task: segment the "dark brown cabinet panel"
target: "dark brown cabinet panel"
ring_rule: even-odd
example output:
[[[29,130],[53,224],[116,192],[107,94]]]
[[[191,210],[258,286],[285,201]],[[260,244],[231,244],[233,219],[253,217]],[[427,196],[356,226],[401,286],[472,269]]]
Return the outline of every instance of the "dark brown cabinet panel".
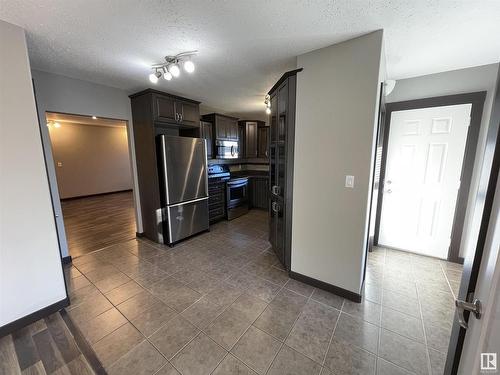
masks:
[[[226,214],[226,207],[225,186],[225,182],[219,182],[215,183],[210,183],[208,192],[209,196],[209,220],[211,224],[225,218]]]
[[[265,123],[263,121],[245,120],[239,122],[240,135],[239,139],[240,145],[240,153],[242,158],[267,158],[266,153],[268,143]],[[264,134],[262,139],[265,145],[261,145],[260,133]]]
[[[269,152],[269,127],[265,126],[258,128],[258,150],[257,157],[260,158],[268,158]]]
[[[291,262],[291,241],[293,170],[293,160],[295,128],[296,75],[301,69],[285,73],[269,92],[271,102],[269,160],[270,165],[269,196],[270,205],[269,210],[269,239],[275,253],[287,270],[290,270]]]
[[[202,121],[200,123],[200,137],[206,140],[207,159],[211,159],[213,156],[213,137],[212,124],[208,122]]]
[[[220,135],[221,133],[221,138],[218,137],[218,139],[221,139],[233,141],[238,141],[238,125],[236,119],[226,117],[218,116],[216,123],[216,129],[221,128]]]
[[[277,94],[275,91],[271,96],[270,100],[271,104],[270,125],[270,142],[272,143],[277,141],[278,140],[278,136],[277,132],[278,128],[277,124],[278,120],[278,115],[277,117],[278,109],[278,99]]]
[[[198,127],[200,118],[199,109],[199,102],[192,101],[178,97],[169,95],[165,93],[155,93],[153,96],[153,117],[155,122],[162,123],[174,124],[185,127]]]
[[[239,138],[240,158],[255,158],[257,155],[257,123],[252,121],[239,121]]]
[[[180,123],[186,126],[198,126],[200,118],[199,105],[194,103],[178,101],[176,103],[176,109],[180,115]]]
[[[228,116],[216,113],[208,114],[202,116],[202,120],[213,124],[213,131],[215,136],[215,140],[223,140],[238,141],[238,119],[233,117]]]
[[[268,209],[269,205],[269,201],[268,194],[269,193],[268,180],[269,180],[267,176],[261,177],[252,176],[249,180],[250,184],[250,206],[253,208]]]
[[[175,102],[173,98],[166,96],[154,95],[154,113],[155,111],[154,117],[156,121],[169,122],[175,122],[176,120],[177,112],[176,114]]]
[[[246,156],[245,136],[245,132],[246,132],[245,126],[241,126],[241,124],[238,129],[239,150],[239,158],[245,158]]]
[[[245,156],[248,158],[253,158],[257,157],[258,153],[258,145],[257,141],[258,131],[258,124],[255,122],[246,122],[245,127]]]

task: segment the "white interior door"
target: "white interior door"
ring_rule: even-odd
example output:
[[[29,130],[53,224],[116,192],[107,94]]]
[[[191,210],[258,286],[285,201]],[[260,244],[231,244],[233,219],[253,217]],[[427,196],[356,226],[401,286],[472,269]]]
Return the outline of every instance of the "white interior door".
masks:
[[[441,258],[447,258],[458,190],[460,185],[460,179],[468,128],[470,121],[471,104],[456,105],[392,112],[388,145],[384,189],[384,193],[379,236],[379,245],[386,246]]]

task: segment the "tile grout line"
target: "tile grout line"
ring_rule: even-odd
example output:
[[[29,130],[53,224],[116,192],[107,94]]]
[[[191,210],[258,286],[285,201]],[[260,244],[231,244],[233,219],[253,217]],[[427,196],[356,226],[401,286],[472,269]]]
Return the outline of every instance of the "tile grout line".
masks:
[[[293,329],[296,323],[302,314],[302,310],[296,318],[290,329],[290,330],[287,335],[283,340],[283,341],[279,340],[280,342],[280,346],[270,363],[267,368],[264,374],[268,374],[278,355],[281,351],[285,343]],[[273,299],[279,294],[286,284],[287,283],[285,283],[278,293]],[[309,297],[304,305],[308,303],[310,299],[310,297]],[[312,295],[314,293],[311,293],[311,297]],[[273,337],[275,336],[270,335]]]
[[[387,254],[386,248],[385,250],[384,248],[383,263],[382,285],[380,289],[381,293],[380,304],[381,308],[379,324],[379,335],[377,345],[377,351],[375,363],[375,374],[379,375],[378,374],[378,369],[379,361],[380,357],[379,356],[381,345],[382,328],[383,312],[384,308],[383,303],[384,288],[383,287],[383,281],[385,277],[385,266]]]
[[[137,282],[137,280],[124,273],[121,269],[116,266],[116,264],[109,262],[105,259],[98,259],[95,261],[101,262],[108,263],[115,268],[120,272],[124,274],[129,278],[140,285],[140,287],[157,298],[162,302],[165,303],[162,299],[158,297],[151,293],[150,289],[143,285]],[[151,335],[147,337],[138,330],[144,339],[138,345],[144,341],[148,341],[165,359],[169,363],[173,366],[173,365],[158,349],[150,340],[149,337],[151,337],[157,332],[171,321],[173,317],[170,319]],[[85,275],[85,273],[81,272],[76,265],[73,265],[89,282],[91,284],[95,287],[98,292],[102,295],[111,303],[112,307],[104,312],[111,310],[109,309],[113,308],[117,308],[101,290]],[[172,357],[172,359],[190,343],[197,337],[202,333],[203,333],[212,341],[219,347],[221,346],[212,339],[202,330],[195,326],[195,327],[201,331],[190,340],[177,352]],[[125,250],[133,256],[150,264],[154,267],[159,268],[151,262],[149,257],[139,257],[133,252],[126,248]],[[182,313],[188,309],[202,298],[209,293],[202,294],[200,293],[201,296],[195,301],[183,310],[178,312],[176,316],[181,316]],[[226,306],[211,322],[211,323],[231,306],[235,302],[237,298],[233,302]],[[128,351],[114,362],[108,367],[111,367],[119,360],[127,354],[137,346],[137,345]],[[117,309],[119,312],[125,319],[128,322],[135,328],[138,329],[132,322]],[[186,284],[172,276],[174,274],[168,274],[164,278],[171,277],[180,282],[185,286]],[[152,246],[143,241],[136,240],[141,243],[143,243],[150,248],[159,249]],[[273,300],[284,287],[286,283],[286,281],[280,288],[276,294],[273,298]],[[119,328],[126,324],[125,322],[124,324],[114,330],[107,335],[105,337],[114,332]],[[259,255],[267,251],[269,249],[266,249],[259,252],[258,255]],[[123,285],[123,284],[114,288],[107,292],[110,292],[115,289]],[[223,358],[217,365],[218,366],[227,355],[223,357]],[[242,293],[240,295],[244,293],[247,290],[242,290]],[[172,308],[169,304],[165,304],[170,308]],[[263,279],[265,282],[271,282],[267,280]],[[135,296],[132,296],[126,300],[133,298]],[[256,277],[260,279],[260,277],[256,276],[251,277]],[[177,312],[176,308],[172,309]],[[253,322],[247,329],[252,326]],[[164,367],[163,365],[158,371]],[[100,316],[102,313],[96,316]],[[205,273],[207,272],[200,270]],[[259,318],[257,317],[254,321]],[[187,321],[191,324],[193,323]],[[221,348],[225,350],[222,346]],[[272,266],[268,267],[271,268]],[[181,318],[185,319],[184,317]],[[229,351],[226,352],[229,353]]]
[[[321,363],[322,368],[326,367],[326,359],[328,355],[335,332],[340,319],[345,302],[345,299],[343,298],[341,307],[340,308],[339,313],[333,328],[325,353],[323,357],[322,364]]]
[[[432,374],[432,368],[430,358],[429,349],[427,343],[427,334],[426,334],[424,318],[423,313],[420,294],[418,288],[416,288],[417,293],[417,297],[419,309],[420,316],[422,324],[424,340],[426,358],[427,360],[427,373],[430,375]],[[411,261],[412,267],[413,265],[413,261]]]
[[[384,295],[383,281],[385,277],[385,262],[387,253],[385,249],[384,250],[383,266],[382,283],[382,287],[380,288],[381,294],[380,305],[381,307],[379,323],[379,332],[377,346],[377,352],[375,360],[375,374],[378,374],[378,370],[379,360],[379,356],[381,344],[382,328],[382,319],[384,307],[383,306],[383,293]]]

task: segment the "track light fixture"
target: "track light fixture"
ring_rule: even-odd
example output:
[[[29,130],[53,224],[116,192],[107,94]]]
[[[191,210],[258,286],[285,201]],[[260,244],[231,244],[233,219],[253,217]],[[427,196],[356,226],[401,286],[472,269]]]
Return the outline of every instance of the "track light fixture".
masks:
[[[266,106],[265,113],[266,111],[266,114],[270,115],[271,113],[271,107],[270,96],[268,95],[265,96],[265,100],[264,102]]]
[[[165,80],[169,81],[173,78],[179,77],[181,72],[180,66],[182,66],[187,73],[193,73],[195,69],[195,65],[191,59],[191,57],[197,54],[197,51],[186,51],[178,54],[174,56],[165,56],[165,62],[158,64],[152,66],[151,68],[153,71],[149,76],[150,81],[155,84],[157,83],[159,78],[163,77]]]

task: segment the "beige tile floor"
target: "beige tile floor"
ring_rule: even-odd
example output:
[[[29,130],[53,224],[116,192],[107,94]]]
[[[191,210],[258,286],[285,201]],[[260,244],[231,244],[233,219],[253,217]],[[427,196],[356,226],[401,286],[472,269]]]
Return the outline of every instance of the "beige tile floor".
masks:
[[[441,374],[453,315],[453,295],[461,275],[460,266],[430,258],[379,248],[368,256],[365,298],[361,304],[353,303],[335,295],[289,279],[270,249],[267,240],[267,213],[260,211],[252,211],[239,219],[214,225],[210,231],[171,249],[145,241],[133,240],[75,259],[72,267],[67,269],[72,304],[68,309],[70,315],[79,327],[110,374],[305,374],[309,375],[344,374]]]

